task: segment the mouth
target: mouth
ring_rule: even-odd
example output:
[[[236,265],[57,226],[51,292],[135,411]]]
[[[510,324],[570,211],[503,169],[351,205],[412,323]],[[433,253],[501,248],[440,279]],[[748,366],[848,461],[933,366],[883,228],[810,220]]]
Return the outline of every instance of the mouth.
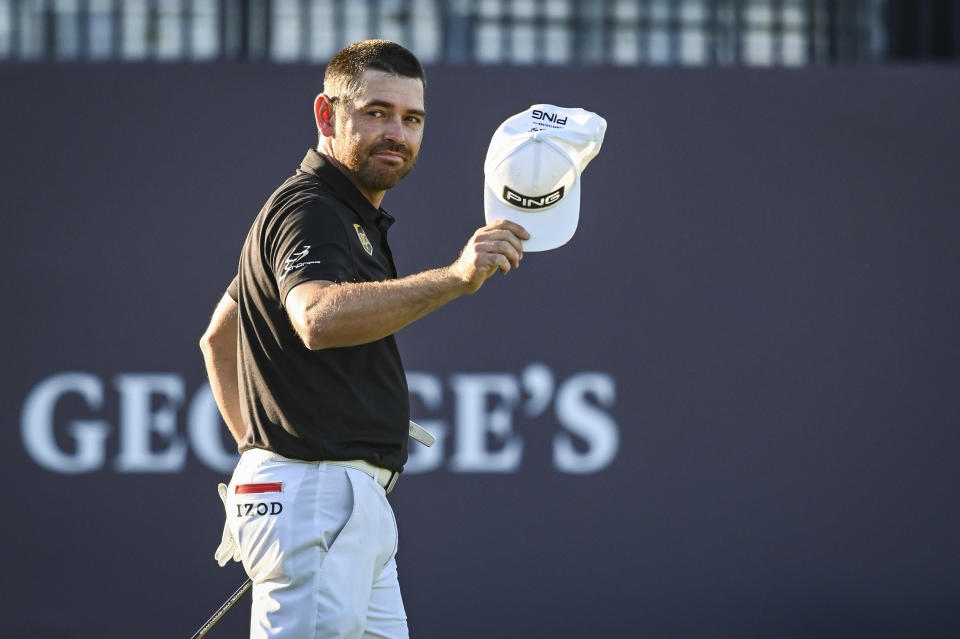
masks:
[[[386,160],[392,163],[402,163],[407,159],[402,153],[388,150],[380,150],[371,154],[375,157]]]

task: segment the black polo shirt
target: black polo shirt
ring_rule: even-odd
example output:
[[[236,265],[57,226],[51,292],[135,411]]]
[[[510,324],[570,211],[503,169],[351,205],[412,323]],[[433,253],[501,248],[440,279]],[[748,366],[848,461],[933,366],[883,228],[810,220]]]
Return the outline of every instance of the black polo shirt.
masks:
[[[400,471],[407,458],[409,396],[400,356],[393,336],[358,346],[310,351],[292,327],[283,304],[288,292],[298,284],[317,279],[339,283],[379,281],[397,277],[386,234],[394,219],[371,204],[338,168],[316,151],[310,149],[296,174],[276,190],[257,216],[242,249],[235,296],[239,309],[239,341],[240,393],[244,420],[250,428],[240,449],[263,448],[291,458],[307,460],[339,460],[362,459],[388,469]]]

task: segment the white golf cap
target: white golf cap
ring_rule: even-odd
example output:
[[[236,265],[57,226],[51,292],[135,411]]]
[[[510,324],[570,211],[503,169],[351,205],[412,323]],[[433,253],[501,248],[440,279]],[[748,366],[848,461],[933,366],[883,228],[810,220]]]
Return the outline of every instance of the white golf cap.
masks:
[[[485,219],[489,223],[501,218],[518,223],[530,233],[530,239],[524,242],[524,252],[553,249],[566,243],[574,234],[579,220],[581,172],[601,149],[607,123],[601,116],[580,108],[566,108],[543,104],[537,104],[503,122],[494,133],[488,149],[484,166],[485,184],[484,191]]]

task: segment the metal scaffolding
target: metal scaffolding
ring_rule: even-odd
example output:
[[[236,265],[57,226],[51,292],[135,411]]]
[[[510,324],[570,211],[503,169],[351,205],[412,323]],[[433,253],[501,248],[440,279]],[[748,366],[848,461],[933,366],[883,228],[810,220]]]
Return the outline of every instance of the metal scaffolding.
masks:
[[[604,65],[714,65],[789,66],[882,62],[888,55],[887,21],[892,0],[283,0],[0,0],[0,61],[268,61],[282,63],[322,63],[347,43],[369,37],[384,37],[407,45],[427,64]]]

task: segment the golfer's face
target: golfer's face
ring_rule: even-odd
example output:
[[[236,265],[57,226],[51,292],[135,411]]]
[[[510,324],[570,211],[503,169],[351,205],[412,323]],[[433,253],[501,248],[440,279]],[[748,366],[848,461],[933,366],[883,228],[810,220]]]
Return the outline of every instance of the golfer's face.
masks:
[[[353,173],[359,185],[369,190],[386,190],[393,186],[413,168],[420,148],[425,119],[423,84],[419,79],[400,77],[377,71],[367,71],[363,77],[363,86],[356,96],[342,105],[336,116],[335,154],[340,162]]]

